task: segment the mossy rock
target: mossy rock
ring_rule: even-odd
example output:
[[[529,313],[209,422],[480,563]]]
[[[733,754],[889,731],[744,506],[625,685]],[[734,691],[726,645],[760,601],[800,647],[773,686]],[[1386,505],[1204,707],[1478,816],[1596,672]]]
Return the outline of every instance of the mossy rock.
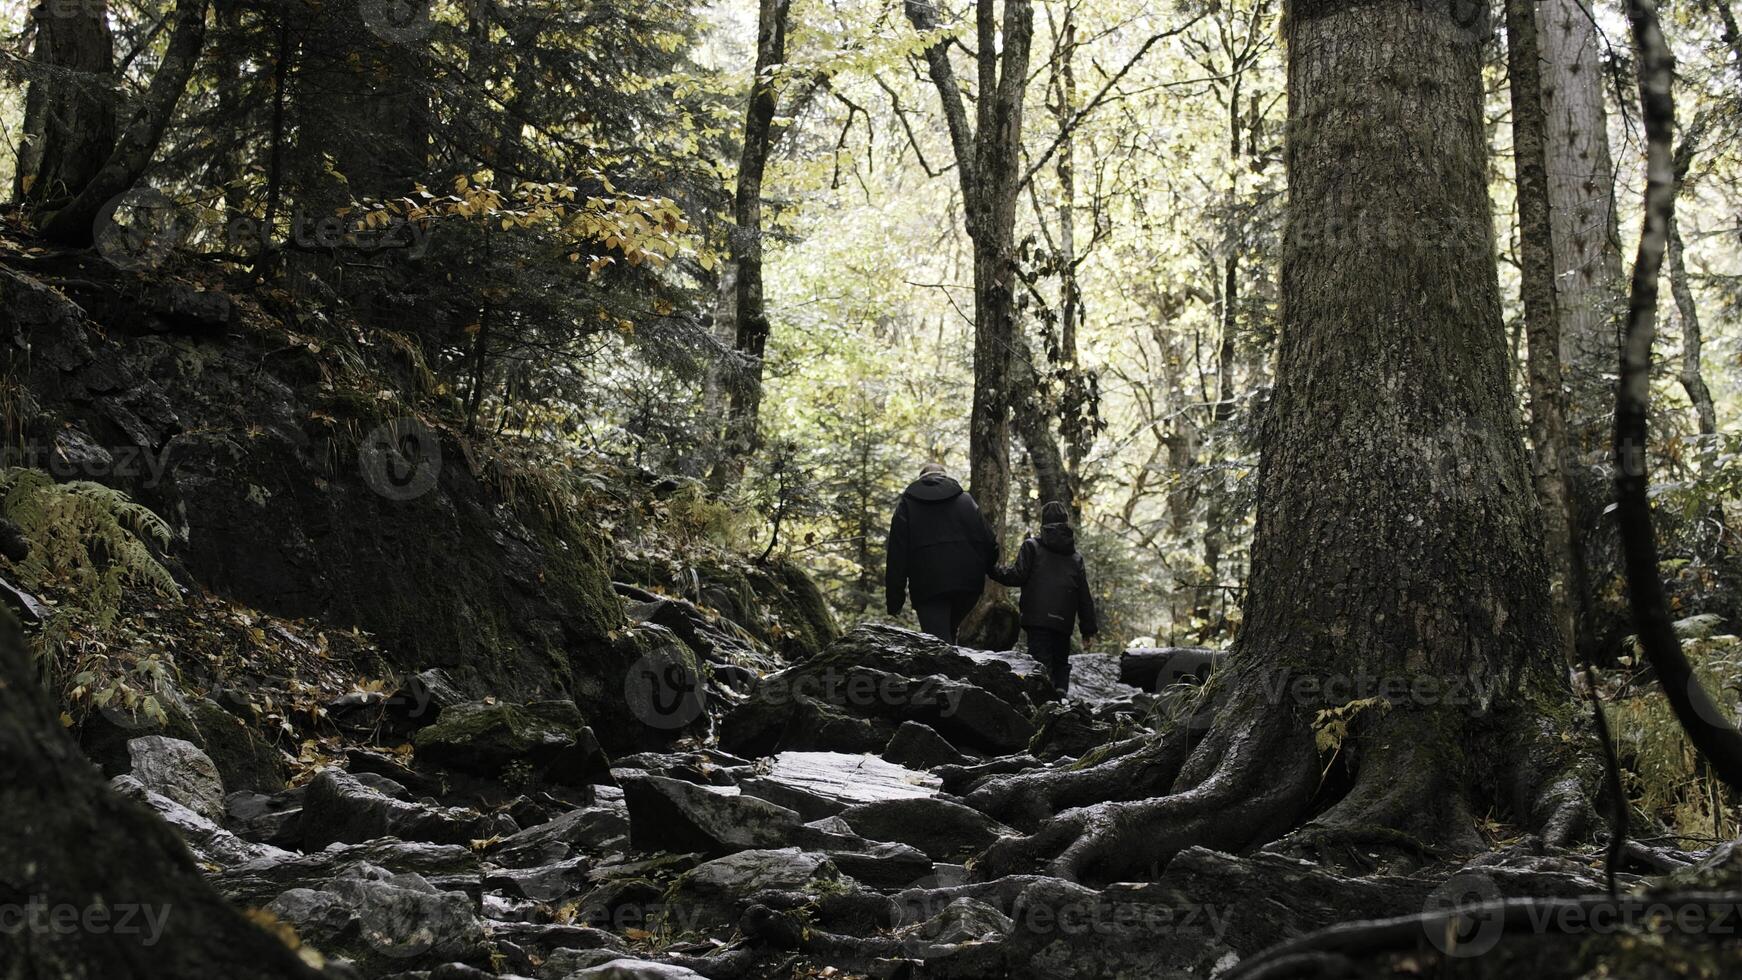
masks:
[[[414,739],[419,759],[438,765],[484,775],[495,775],[518,762],[541,768],[560,758],[565,751],[575,747],[582,718],[578,709],[569,701],[527,705],[478,701],[445,708],[437,722],[419,731]]]
[[[270,794],[284,790],[288,773],[284,753],[240,719],[210,699],[200,699],[190,704],[192,715],[202,736],[201,743],[221,774],[226,790],[232,792],[244,790]]]
[[[662,749],[681,737],[705,729],[709,722],[706,706],[706,672],[695,652],[668,628],[652,624],[640,624],[619,632],[610,647],[575,669],[577,684],[575,699],[587,715],[600,744],[613,754]]]

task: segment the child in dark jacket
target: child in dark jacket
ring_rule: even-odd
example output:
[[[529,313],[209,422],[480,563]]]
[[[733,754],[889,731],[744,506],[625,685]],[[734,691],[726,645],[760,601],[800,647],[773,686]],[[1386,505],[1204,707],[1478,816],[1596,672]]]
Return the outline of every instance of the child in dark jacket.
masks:
[[[1075,548],[1074,532],[1069,523],[1069,511],[1062,502],[1052,501],[1043,505],[1041,533],[1025,539],[1012,564],[995,568],[989,575],[1004,585],[1023,588],[1020,600],[1021,623],[1027,635],[1029,655],[1049,667],[1054,687],[1063,696],[1069,683],[1070,634],[1074,625],[1080,627],[1085,644],[1099,632],[1095,606],[1087,581],[1084,560]]]

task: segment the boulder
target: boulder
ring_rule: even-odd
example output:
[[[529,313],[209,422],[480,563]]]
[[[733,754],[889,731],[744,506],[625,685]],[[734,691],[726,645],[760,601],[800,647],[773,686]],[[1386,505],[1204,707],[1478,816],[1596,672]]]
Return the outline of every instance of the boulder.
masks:
[[[659,776],[642,775],[622,780],[630,821],[630,842],[639,850],[726,854],[747,849],[777,847],[803,823],[799,813],[755,797],[743,795],[736,787],[705,786]]]
[[[472,900],[465,894],[441,891],[420,875],[409,873],[394,874],[365,863],[316,889],[296,888],[283,892],[266,909],[297,929],[303,939],[329,955],[342,955],[367,973],[378,974],[451,961],[487,963],[484,923],[475,913]]]
[[[480,776],[498,777],[518,767],[530,767],[529,773],[576,784],[608,767],[599,765],[602,755],[574,702],[567,701],[542,701],[520,705],[486,700],[462,703],[445,708],[436,722],[418,731],[414,740],[419,760]]]
[[[303,802],[301,825],[305,849],[316,850],[334,842],[359,843],[381,837],[395,837],[404,840],[456,844],[492,837],[498,826],[497,820],[469,809],[445,807],[431,803],[407,802],[366,783],[362,777],[329,767],[309,782]]]
[[[229,793],[225,799],[226,814],[225,825],[240,837],[254,842],[274,845],[283,848],[296,847],[302,840],[301,819],[304,788],[271,795],[248,791]]]
[[[578,854],[594,854],[626,845],[630,826],[627,807],[623,801],[611,801],[571,811],[542,824],[527,828],[492,844],[485,852],[490,861],[505,867],[524,868],[561,861]]]
[[[570,974],[567,980],[707,980],[702,975],[682,966],[640,959],[620,958]]]
[[[237,866],[259,859],[278,860],[293,857],[288,851],[266,844],[245,840],[178,802],[149,789],[132,775],[122,775],[110,782],[123,795],[145,803],[180,835],[197,862],[210,868],[225,868]]]
[[[262,905],[289,888],[315,888],[349,871],[366,865],[397,873],[416,873],[432,881],[471,882],[474,889],[480,873],[477,858],[469,847],[406,841],[385,838],[354,845],[336,844],[318,852],[285,856],[264,856],[215,874],[212,882],[225,897],[244,907]]]
[[[216,767],[227,790],[274,793],[284,789],[288,773],[285,753],[258,733],[254,728],[210,699],[202,698],[190,702],[190,710],[201,736],[201,745]]]
[[[680,876],[667,894],[669,911],[677,918],[670,924],[676,933],[734,928],[755,894],[765,890],[814,893],[842,888],[843,880],[838,868],[827,857],[791,847],[742,851],[701,864]]]
[[[931,874],[933,869],[933,861],[921,850],[903,843],[867,842],[862,846],[849,850],[827,850],[823,852],[842,873],[872,888],[883,889],[904,888]]]
[[[958,750],[929,726],[915,721],[907,721],[900,725],[881,753],[884,759],[895,764],[916,769],[928,769],[945,765],[965,765],[973,761]]]
[[[225,813],[224,784],[216,766],[206,753],[189,741],[157,735],[134,738],[128,744],[132,776],[148,791],[162,795],[214,822],[222,819]]]
[[[890,763],[873,755],[832,752],[806,752],[790,751],[777,754],[762,772],[739,779],[743,791],[797,811],[808,821],[840,813],[850,806],[877,801],[934,796],[940,791],[941,780],[929,774]]]
[[[902,842],[916,847],[935,861],[956,861],[976,855],[1000,837],[1018,833],[980,812],[962,804],[938,798],[888,799],[854,806],[840,814],[858,835],[874,840]]]

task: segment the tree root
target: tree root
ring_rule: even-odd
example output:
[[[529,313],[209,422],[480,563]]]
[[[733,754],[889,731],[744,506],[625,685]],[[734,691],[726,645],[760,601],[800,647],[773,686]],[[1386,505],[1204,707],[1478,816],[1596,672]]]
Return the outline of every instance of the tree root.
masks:
[[[1353,958],[1398,952],[1436,949],[1449,955],[1475,956],[1485,952],[1508,934],[1569,935],[1611,930],[1614,925],[1629,922],[1641,925],[1672,920],[1679,931],[1733,939],[1742,923],[1742,892],[1691,892],[1639,898],[1612,899],[1607,896],[1553,899],[1507,899],[1399,917],[1340,924],[1275,945],[1238,963],[1219,980],[1278,980],[1290,977],[1350,975]],[[1697,922],[1701,929],[1688,928],[1689,921]],[[1668,913],[1656,919],[1659,909]]]
[[[1105,802],[1063,811],[1028,837],[1003,839],[993,844],[977,862],[974,874],[983,879],[1037,869],[1068,880],[1101,883],[1139,875],[1154,876],[1179,851],[1196,844],[1234,852],[1272,840],[1296,823],[1313,794],[1319,778],[1318,759],[1310,734],[1290,721],[1260,709],[1263,703],[1252,697],[1253,703],[1231,705],[1236,725],[1215,728],[1186,761],[1175,782],[1173,796]],[[1072,783],[1072,792],[1088,788]]]
[[[965,801],[971,806],[1018,829],[1033,831],[1060,810],[1099,802],[1139,799],[1167,792],[1188,757],[1189,732],[1182,728],[1159,736],[1149,736],[1114,744],[1111,756],[1087,767],[1066,767],[992,778],[968,794]]]

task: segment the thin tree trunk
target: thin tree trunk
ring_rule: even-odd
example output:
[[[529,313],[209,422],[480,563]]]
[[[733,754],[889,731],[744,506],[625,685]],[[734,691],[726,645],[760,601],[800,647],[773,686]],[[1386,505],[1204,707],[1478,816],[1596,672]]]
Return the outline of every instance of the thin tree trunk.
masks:
[[[958,166],[967,229],[973,245],[975,311],[974,390],[970,424],[970,490],[995,534],[1001,539],[1005,530],[1010,481],[1011,364],[1018,335],[1014,303],[1014,228],[1017,197],[1022,183],[1021,128],[1033,29],[1032,0],[1005,0],[1001,23],[993,0],[977,0],[976,9],[978,97],[976,101],[976,124],[971,128],[945,42],[934,45],[924,52],[929,72],[939,95]],[[906,0],[905,9],[910,20],[921,32],[938,28],[937,11],[931,0]]]
[[[68,245],[87,246],[93,241],[95,219],[107,202],[133,188],[148,166],[199,59],[205,36],[206,0],[181,0],[176,10],[175,22],[162,63],[104,165],[70,203],[52,215],[43,227],[45,236]]]
[[[770,330],[764,300],[762,257],[762,190],[778,97],[772,73],[784,63],[790,0],[761,0],[759,10],[757,56],[741,151],[734,204],[735,225],[731,234],[734,273],[735,348],[743,361],[740,374],[729,387],[728,459],[740,459],[757,447],[764,357]]]
[[[1673,59],[1660,28],[1653,0],[1629,0],[1627,8],[1639,61],[1641,116],[1647,139],[1646,215],[1632,275],[1630,302],[1617,391],[1613,443],[1618,519],[1623,540],[1629,596],[1641,646],[1678,721],[1700,754],[1732,789],[1742,790],[1742,735],[1692,672],[1671,621],[1669,606],[1658,568],[1658,554],[1650,504],[1646,444],[1650,389],[1650,364],[1658,304],[1658,281],[1674,211],[1677,180],[1671,146],[1674,123],[1672,91]]]
[[[79,195],[101,170],[113,151],[117,131],[113,47],[106,0],[73,3],[42,0],[31,11],[35,34],[31,55],[39,73],[30,81],[14,187],[15,200],[51,208]]]
[[[1600,43],[1588,0],[1544,0],[1536,14],[1545,127],[1544,155],[1547,180],[1566,454],[1560,463],[1568,493],[1566,516],[1570,543],[1569,603],[1576,623],[1572,646],[1585,659],[1596,655],[1624,631],[1624,607],[1601,597],[1614,594],[1621,571],[1618,536],[1609,508],[1614,491],[1604,472],[1613,401],[1609,380],[1618,357],[1624,281],[1614,196],[1614,170],[1610,152]]]
[[[1528,382],[1530,397],[1530,429],[1534,448],[1533,479],[1542,514],[1551,590],[1564,653],[1571,657],[1577,628],[1579,603],[1586,592],[1571,523],[1571,496],[1563,466],[1569,458],[1562,404],[1562,378],[1546,154],[1547,125],[1544,112],[1535,0],[1505,0],[1520,245],[1521,288],[1528,341]]]
[[[1710,390],[1703,377],[1702,358],[1703,335],[1696,302],[1689,282],[1685,261],[1685,248],[1677,220],[1672,211],[1667,228],[1667,257],[1672,295],[1680,321],[1682,345],[1678,379],[1696,413],[1698,433],[1706,437],[1714,436],[1717,430],[1715,407]],[[1674,176],[1678,198],[1682,192],[1693,154],[1693,144],[1685,140],[1674,155]]]

